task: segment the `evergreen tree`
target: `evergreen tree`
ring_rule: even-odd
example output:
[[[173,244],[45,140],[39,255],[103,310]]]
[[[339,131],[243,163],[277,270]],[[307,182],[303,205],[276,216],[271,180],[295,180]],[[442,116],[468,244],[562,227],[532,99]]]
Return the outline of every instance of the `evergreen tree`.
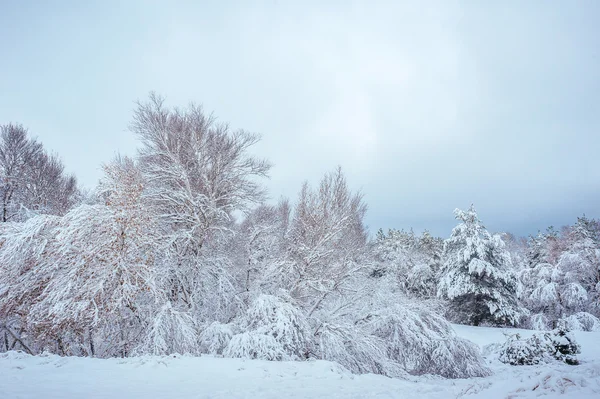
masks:
[[[498,325],[516,325],[526,311],[519,306],[516,299],[517,281],[512,270],[511,258],[500,236],[490,234],[481,223],[472,204],[468,211],[455,210],[455,217],[461,223],[453,229],[451,237],[444,242],[444,256],[445,262],[442,269],[442,276],[438,285],[438,296],[448,299],[450,316],[454,321],[476,325],[487,323]]]

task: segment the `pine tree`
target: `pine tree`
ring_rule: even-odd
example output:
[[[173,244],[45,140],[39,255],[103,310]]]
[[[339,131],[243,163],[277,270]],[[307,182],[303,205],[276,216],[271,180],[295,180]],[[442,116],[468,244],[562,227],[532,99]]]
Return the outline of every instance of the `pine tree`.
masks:
[[[516,297],[517,281],[512,270],[511,258],[500,236],[490,234],[481,223],[472,204],[468,211],[455,210],[455,218],[461,222],[453,229],[451,237],[444,242],[444,256],[445,262],[442,269],[442,275],[438,288],[438,296],[448,299],[450,317],[456,321],[476,325],[483,323],[498,325],[516,325],[526,311],[518,305]]]

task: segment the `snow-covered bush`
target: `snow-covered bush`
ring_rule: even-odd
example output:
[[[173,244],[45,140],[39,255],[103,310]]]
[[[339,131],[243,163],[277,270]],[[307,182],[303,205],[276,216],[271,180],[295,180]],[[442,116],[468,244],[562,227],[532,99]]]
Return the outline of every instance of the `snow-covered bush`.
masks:
[[[589,313],[585,312],[579,312],[560,320],[559,323],[563,323],[566,328],[572,331],[600,331],[600,319]]]
[[[134,351],[136,355],[145,354],[163,355],[175,353],[186,354],[196,354],[199,352],[198,347],[198,336],[195,321],[188,312],[181,311],[173,308],[170,302],[166,302],[151,319],[151,322],[145,335],[143,335],[140,343]]]
[[[508,336],[507,340],[500,349],[499,361],[513,365],[534,365],[548,360],[550,349],[545,334],[535,334],[531,337],[523,340],[519,334],[515,334]]]
[[[568,364],[575,365],[579,363],[575,356],[575,355],[580,353],[581,349],[575,340],[574,335],[564,328],[559,328],[552,331],[550,337],[553,350],[552,355],[558,360],[563,361]]]
[[[224,356],[257,358],[269,360],[294,360],[307,357],[310,340],[309,328],[305,316],[292,302],[291,298],[284,299],[276,296],[263,294],[257,297],[237,323],[242,333],[233,336],[224,352]],[[258,345],[253,349],[251,345]],[[261,335],[269,338],[260,338]]]
[[[271,335],[266,335],[252,331],[234,335],[227,346],[224,351],[224,356],[236,358],[245,358],[267,360],[274,361],[291,360],[281,344]]]
[[[343,324],[323,323],[319,327],[316,333],[315,349],[319,358],[339,363],[354,373],[367,373],[382,374],[395,377],[399,377],[407,374],[400,364],[389,358],[385,350],[386,344],[384,340],[368,333],[355,325],[347,323]]]
[[[243,330],[265,335],[272,336],[281,346],[285,352],[288,358],[300,359],[306,357],[309,343],[309,328],[305,317],[299,309],[290,302],[275,296],[263,294],[256,298],[248,310],[241,324]]]
[[[536,333],[526,339],[522,339],[519,334],[510,335],[500,349],[499,361],[513,365],[533,365],[548,362],[554,359],[573,365],[579,364],[575,356],[580,352],[580,347],[576,342],[573,335],[567,330],[563,329],[556,329],[550,332]]]
[[[529,329],[541,331],[545,331],[551,329],[551,323],[547,315],[543,313],[537,313],[528,317],[524,323],[524,327]]]
[[[490,375],[490,371],[485,365],[476,346],[472,343],[456,336],[449,323],[444,319],[436,314],[421,307],[406,303],[381,310],[370,315],[365,320],[373,334],[381,339],[385,346],[387,356],[402,365],[405,370],[412,374],[434,374],[449,378],[465,378]]]
[[[224,324],[217,322],[213,322],[201,332],[199,337],[200,345],[200,352],[215,355],[222,355],[234,334],[232,326],[228,324]]]

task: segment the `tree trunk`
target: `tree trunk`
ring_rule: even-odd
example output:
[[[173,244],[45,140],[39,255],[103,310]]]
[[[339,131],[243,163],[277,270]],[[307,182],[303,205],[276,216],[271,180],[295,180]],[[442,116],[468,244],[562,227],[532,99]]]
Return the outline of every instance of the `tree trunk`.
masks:
[[[58,350],[60,355],[65,356],[65,351],[63,343],[61,338],[59,337],[57,338],[57,342]]]
[[[12,337],[15,341],[13,344],[13,349],[17,341],[21,346],[28,354],[33,355],[34,355],[33,351],[15,334],[7,327],[5,325],[4,330],[5,328],[5,333],[8,332]]]
[[[95,356],[95,350],[92,333],[91,328],[89,331],[89,342],[91,358]]]

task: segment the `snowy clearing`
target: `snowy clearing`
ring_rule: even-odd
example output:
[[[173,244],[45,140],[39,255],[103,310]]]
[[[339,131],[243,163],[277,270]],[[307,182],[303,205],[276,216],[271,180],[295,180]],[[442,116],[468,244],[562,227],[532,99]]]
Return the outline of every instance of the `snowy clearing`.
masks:
[[[410,380],[393,379],[378,375],[353,375],[337,364],[325,361],[293,362],[274,362],[210,357],[152,356],[123,359],[62,358],[56,355],[31,356],[18,352],[0,353],[0,398],[145,398],[305,398],[312,397],[345,398],[515,398],[554,397],[587,398],[600,397],[600,333],[576,332],[576,337],[582,348],[579,367],[556,363],[534,366],[510,366],[500,363],[488,345],[505,341],[504,332],[518,332],[526,336],[534,332],[526,330],[474,327],[454,325],[458,335],[473,341],[481,348],[495,374],[491,377],[456,380],[449,380],[436,377],[415,377]]]

